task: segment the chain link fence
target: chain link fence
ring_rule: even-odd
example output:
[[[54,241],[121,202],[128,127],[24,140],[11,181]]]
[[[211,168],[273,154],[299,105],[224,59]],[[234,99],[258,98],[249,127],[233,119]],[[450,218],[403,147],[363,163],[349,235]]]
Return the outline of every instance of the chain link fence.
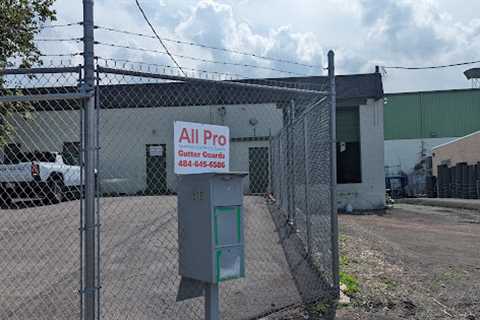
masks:
[[[230,170],[250,173],[244,184],[246,278],[223,283],[220,289],[222,319],[257,319],[305,303],[335,299],[337,290],[335,211],[333,193],[332,115],[334,96],[328,77],[317,78],[318,84],[302,78],[236,80],[206,76],[180,76],[157,69],[147,70],[113,61],[100,61],[96,68],[95,104],[92,124],[94,141],[86,144],[86,102],[89,96],[83,82],[83,68],[75,66],[3,70],[0,101],[1,115],[2,163],[0,167],[1,199],[0,263],[1,291],[0,314],[2,319],[85,319],[85,298],[95,296],[96,317],[100,319],[204,319],[203,297],[177,303],[176,298],[179,283],[176,184],[173,159],[173,124],[176,120],[224,125],[230,127]],[[95,177],[95,218],[91,225],[85,222],[85,203],[91,195],[84,192],[87,159],[94,159]],[[85,254],[95,256],[95,287],[86,284]],[[85,234],[95,229],[95,247],[86,248]]]
[[[2,148],[0,170],[0,258],[0,289],[2,293],[0,301],[0,319],[80,319],[80,299],[79,290],[83,287],[81,281],[81,234],[82,204],[80,200],[82,175],[80,159],[82,121],[81,110],[83,94],[79,88],[81,67],[62,67],[54,68],[18,69],[0,70],[0,140]]]
[[[284,244],[287,259],[292,259],[295,264],[307,263],[313,268],[314,272],[305,269],[299,273],[293,272],[295,276],[303,279],[303,289],[309,293],[303,299],[307,301],[314,301],[320,297],[326,292],[330,292],[331,296],[335,297],[338,285],[338,266],[336,262],[338,258],[335,198],[335,175],[334,159],[332,144],[333,139],[332,134],[332,113],[331,96],[323,96],[307,105],[299,105],[293,100],[288,110],[286,125],[271,141],[272,163],[272,172],[271,191],[275,202],[281,210],[276,218],[287,222],[284,226],[284,233],[288,235]]]
[[[178,251],[176,201],[176,177],[174,173],[173,136],[173,121],[185,121],[225,125],[230,128],[231,144],[231,170],[250,172],[245,184],[246,278],[222,284],[220,289],[222,319],[254,319],[293,305],[331,296],[333,285],[330,220],[330,186],[326,186],[327,194],[317,195],[319,181],[312,181],[312,198],[318,198],[317,202],[309,202],[313,211],[326,204],[322,211],[323,215],[312,226],[321,228],[311,238],[316,254],[311,260],[295,243],[284,243],[283,211],[267,195],[276,179],[270,178],[280,173],[270,162],[277,163],[277,158],[286,169],[300,171],[280,159],[285,155],[277,155],[271,144],[277,135],[286,136],[289,106],[295,101],[299,113],[303,108],[313,115],[308,121],[312,127],[310,139],[323,138],[320,143],[329,144],[328,118],[315,118],[315,110],[319,110],[319,116],[328,116],[328,82],[312,87],[300,81],[258,80],[218,80],[184,77],[163,73],[158,69],[142,70],[134,66],[110,61],[98,67],[99,152],[100,212],[102,228],[101,251],[102,314],[104,318],[121,318],[150,319],[155,317],[173,319],[204,319],[204,304],[203,297],[176,303],[176,295],[180,281],[178,273]],[[331,176],[330,163],[314,166],[311,158],[312,171],[320,179]],[[292,180],[283,182],[286,187],[293,191],[294,180],[291,174]],[[297,189],[297,197],[305,200],[306,195]],[[295,259],[304,264],[300,269],[293,264]],[[322,151],[326,156],[319,161],[330,160],[328,151]],[[323,122],[327,131],[315,130]],[[307,226],[304,218],[304,231],[314,229]],[[308,144],[312,150],[320,146]],[[293,149],[287,154],[293,157]],[[293,143],[284,149],[293,148]],[[327,250],[322,256],[320,250]]]

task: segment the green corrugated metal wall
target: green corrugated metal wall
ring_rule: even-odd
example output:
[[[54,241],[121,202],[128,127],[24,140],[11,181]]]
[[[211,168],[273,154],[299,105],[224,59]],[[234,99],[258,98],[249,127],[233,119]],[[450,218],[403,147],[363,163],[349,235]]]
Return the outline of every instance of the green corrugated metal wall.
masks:
[[[429,92],[394,94],[386,94],[386,103],[384,107],[384,130],[385,140],[451,137],[459,137],[480,130],[480,90],[473,89],[471,90],[460,90]]]

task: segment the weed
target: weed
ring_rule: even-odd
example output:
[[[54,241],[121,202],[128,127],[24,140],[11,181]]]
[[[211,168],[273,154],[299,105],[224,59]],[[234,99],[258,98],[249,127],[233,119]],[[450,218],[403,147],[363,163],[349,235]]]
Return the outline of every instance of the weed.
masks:
[[[344,267],[348,266],[350,261],[349,260],[348,256],[344,255],[341,255],[340,258],[340,267]]]
[[[349,296],[353,296],[355,294],[359,292],[360,288],[359,282],[357,278],[354,276],[346,273],[342,271],[340,271],[340,284],[342,284],[346,286],[346,290],[343,292]]]
[[[332,301],[324,300],[325,301],[320,301],[316,303],[308,305],[307,309],[310,316],[313,316],[315,319],[320,316],[324,316],[330,314],[332,311],[332,306],[334,306],[334,302],[333,304]]]

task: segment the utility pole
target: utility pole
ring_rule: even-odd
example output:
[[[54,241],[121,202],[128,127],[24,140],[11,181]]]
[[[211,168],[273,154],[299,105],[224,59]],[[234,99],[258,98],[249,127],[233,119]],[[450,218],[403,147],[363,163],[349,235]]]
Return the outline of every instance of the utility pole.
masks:
[[[85,147],[84,154],[85,164],[84,168],[85,172],[85,187],[84,226],[82,226],[85,235],[83,276],[84,282],[84,287],[81,292],[84,296],[84,303],[83,310],[84,320],[95,320],[96,314],[96,303],[95,305],[97,291],[96,284],[96,253],[95,246],[97,225],[95,221],[95,154],[96,150],[95,127],[95,97],[94,93],[95,89],[94,42],[94,0],[83,0],[83,18],[84,68],[84,77],[83,90],[90,95],[85,101],[84,106],[84,129]]]

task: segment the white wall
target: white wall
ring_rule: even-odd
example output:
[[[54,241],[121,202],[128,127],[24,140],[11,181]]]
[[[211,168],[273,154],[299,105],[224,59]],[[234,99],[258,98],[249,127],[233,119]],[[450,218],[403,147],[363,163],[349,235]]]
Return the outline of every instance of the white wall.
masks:
[[[275,135],[282,127],[282,112],[273,104],[256,105],[241,105],[225,106],[226,113],[222,113],[219,105],[213,106],[118,109],[101,110],[100,118],[100,179],[103,192],[120,192],[131,194],[145,190],[146,186],[146,144],[166,144],[167,162],[167,182],[169,187],[174,189],[176,180],[173,171],[173,121],[178,120],[229,125],[232,138],[253,136],[253,128],[250,123],[251,118],[257,119],[256,136]],[[385,188],[384,184],[383,101],[368,100],[367,104],[359,107],[361,142],[361,154],[362,183],[338,185],[338,204],[341,208],[350,202],[355,209],[369,209],[383,206]],[[21,143],[24,149],[51,151],[62,151],[63,142],[79,141],[79,120],[80,116],[78,111],[52,111],[35,113],[32,120],[26,121],[19,117],[10,120],[17,126],[17,134],[14,140]],[[233,142],[231,148],[231,170],[248,171],[248,147],[268,146],[268,141],[248,142]],[[248,187],[248,179],[245,185]]]
[[[402,171],[407,174],[412,172],[416,163],[420,160],[420,156],[422,148],[422,141],[423,143],[423,147],[426,155],[430,157],[433,147],[446,143],[455,139],[454,137],[447,137],[445,138],[413,139],[386,140],[384,143],[385,147],[385,166],[386,174],[391,175],[395,175]]]
[[[255,118],[257,122],[255,131],[257,136],[268,136],[270,132],[274,135],[281,129],[283,123],[281,110],[277,108],[275,104],[257,104],[253,105],[231,105],[225,106],[226,113],[219,112],[220,105],[210,106],[150,108],[118,109],[111,109],[101,110],[100,117],[100,179],[103,192],[119,192],[131,194],[145,190],[146,186],[146,144],[166,144],[167,164],[167,183],[169,188],[175,188],[176,179],[173,173],[173,124],[175,120],[222,124],[229,126],[231,138],[246,137],[253,137],[253,128],[250,124],[250,119]],[[16,136],[13,140],[22,144],[23,149],[51,151],[62,151],[63,142],[79,141],[79,130],[80,117],[78,111],[52,111],[35,113],[32,119],[26,121],[18,116],[9,121],[18,127]],[[236,142],[231,145],[231,170],[240,171],[248,171],[248,146],[267,146],[269,141],[263,142]]]
[[[359,112],[360,133],[361,155],[361,167],[362,183],[340,184],[337,187],[337,204],[339,209],[344,208],[347,204],[351,204],[354,210],[379,209],[384,208],[385,194],[384,163],[383,99],[376,101],[370,98],[365,105],[359,105]]]

